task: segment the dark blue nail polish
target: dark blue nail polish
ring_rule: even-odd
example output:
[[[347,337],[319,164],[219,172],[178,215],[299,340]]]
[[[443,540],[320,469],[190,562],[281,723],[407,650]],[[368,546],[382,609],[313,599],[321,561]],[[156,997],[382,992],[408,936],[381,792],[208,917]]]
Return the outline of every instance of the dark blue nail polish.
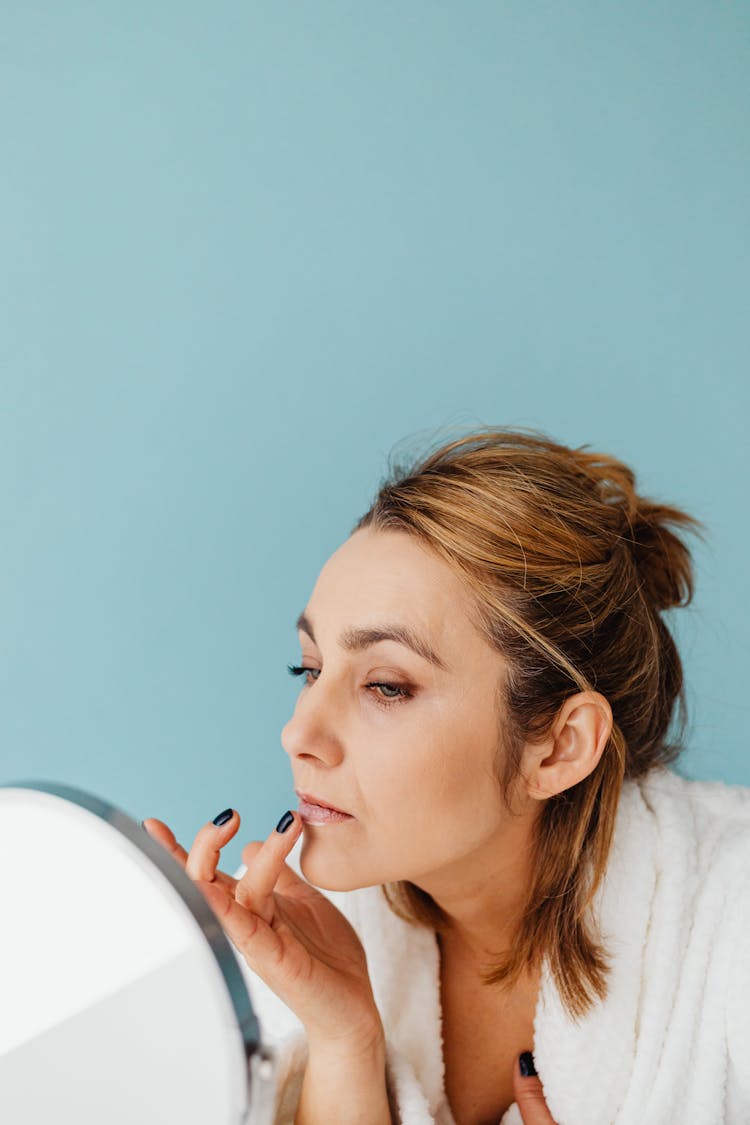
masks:
[[[233,814],[233,808],[228,808],[219,814],[214,818],[213,823],[216,826],[222,826],[230,820]]]
[[[276,831],[283,834],[295,820],[291,811],[287,811],[280,819],[276,827]]]
[[[519,1057],[519,1066],[520,1072],[523,1077],[528,1077],[537,1076],[532,1053],[528,1051],[524,1051]]]

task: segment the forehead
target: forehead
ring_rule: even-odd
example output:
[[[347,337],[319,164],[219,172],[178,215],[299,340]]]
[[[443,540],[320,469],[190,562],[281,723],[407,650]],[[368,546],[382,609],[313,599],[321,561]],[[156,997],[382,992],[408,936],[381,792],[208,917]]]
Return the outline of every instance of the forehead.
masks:
[[[376,531],[364,527],[351,535],[327,561],[321,571],[308,603],[312,618],[333,615],[346,624],[363,624],[383,618],[398,619],[429,634],[437,646],[443,637],[449,641],[461,636],[476,635],[470,616],[472,603],[468,589],[448,564],[413,536],[399,530]]]

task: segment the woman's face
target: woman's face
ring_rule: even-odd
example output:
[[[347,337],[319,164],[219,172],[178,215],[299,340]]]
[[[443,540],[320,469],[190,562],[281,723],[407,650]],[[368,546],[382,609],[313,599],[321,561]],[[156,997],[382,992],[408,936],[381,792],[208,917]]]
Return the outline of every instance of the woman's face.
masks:
[[[308,881],[331,891],[408,879],[429,889],[447,887],[466,869],[478,876],[482,863],[517,832],[501,802],[492,767],[498,741],[497,699],[503,670],[503,659],[489,646],[470,621],[468,594],[449,566],[405,532],[364,529],[355,532],[325,563],[304,612],[306,626],[300,630],[301,664],[314,671],[304,674],[294,713],[282,730],[281,741],[291,760],[295,788],[351,813],[354,819],[322,825],[305,824],[299,861]],[[357,645],[347,632],[395,628],[411,631],[444,664],[443,668],[394,639]]]

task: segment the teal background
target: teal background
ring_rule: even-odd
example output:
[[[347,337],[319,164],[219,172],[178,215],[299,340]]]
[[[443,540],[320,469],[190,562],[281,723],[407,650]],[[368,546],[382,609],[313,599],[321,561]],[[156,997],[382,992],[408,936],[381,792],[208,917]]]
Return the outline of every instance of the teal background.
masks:
[[[368,505],[391,452],[483,424],[526,425],[618,455],[635,467],[642,492],[682,506],[709,524],[709,545],[695,541],[696,602],[671,617],[685,664],[691,720],[684,771],[749,785],[747,549],[750,151],[749,147],[750,6],[725,2],[493,3],[37,3],[0,3],[0,380],[0,782],[43,777],[85,787],[138,817],[159,816],[188,847],[199,826],[230,804],[244,819],[224,866],[238,865],[242,841],[264,837],[296,798],[279,736],[299,689],[284,667],[299,657],[294,623],[323,564]]]

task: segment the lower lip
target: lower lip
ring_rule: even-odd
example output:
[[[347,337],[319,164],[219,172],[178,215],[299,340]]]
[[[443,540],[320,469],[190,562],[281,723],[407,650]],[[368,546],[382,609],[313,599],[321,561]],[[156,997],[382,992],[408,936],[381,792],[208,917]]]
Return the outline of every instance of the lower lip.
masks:
[[[340,812],[324,807],[315,805],[301,799],[299,799],[298,811],[304,823],[322,825],[337,823],[354,819],[351,815]]]

